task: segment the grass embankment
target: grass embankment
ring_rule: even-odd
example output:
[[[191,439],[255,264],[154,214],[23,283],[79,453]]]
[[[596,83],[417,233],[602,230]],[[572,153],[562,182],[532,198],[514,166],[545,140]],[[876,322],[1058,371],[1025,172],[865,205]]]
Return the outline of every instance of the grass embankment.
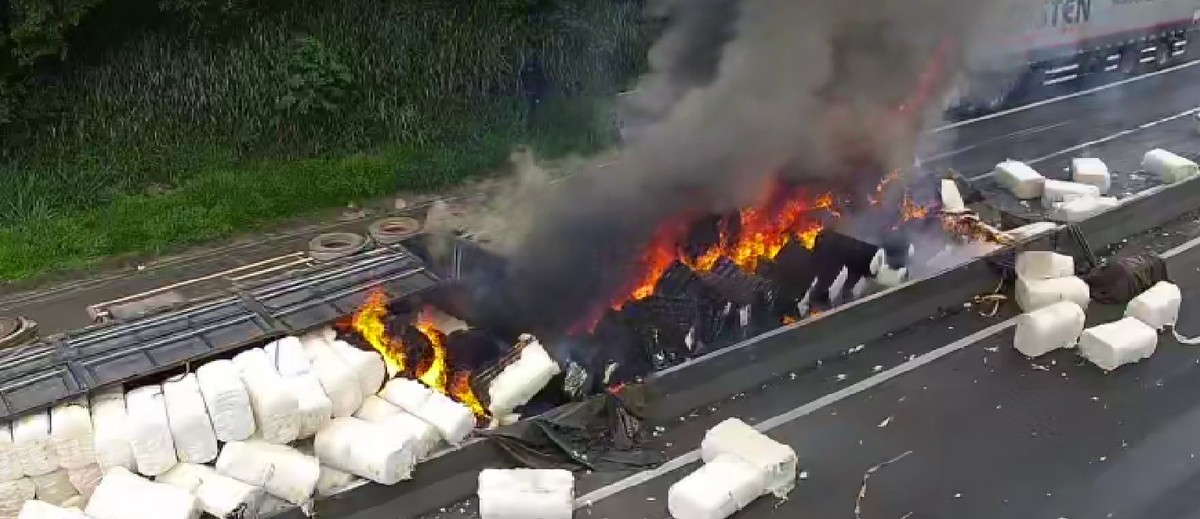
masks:
[[[158,252],[224,237],[278,220],[399,191],[427,191],[450,185],[499,165],[514,143],[525,142],[551,154],[593,150],[607,144],[612,132],[607,101],[640,69],[648,29],[640,23],[638,1],[566,0],[533,26],[526,17],[495,11],[505,1],[460,8],[441,3],[377,0],[357,2],[294,1],[291,9],[259,13],[224,36],[183,37],[172,25],[141,27],[115,45],[89,45],[88,40],[121,20],[114,0],[82,24],[73,48],[82,48],[55,81],[37,87],[26,103],[26,115],[0,132],[0,279],[18,280],[120,254]],[[538,54],[555,93],[531,132],[522,124],[517,78],[521,55]]]

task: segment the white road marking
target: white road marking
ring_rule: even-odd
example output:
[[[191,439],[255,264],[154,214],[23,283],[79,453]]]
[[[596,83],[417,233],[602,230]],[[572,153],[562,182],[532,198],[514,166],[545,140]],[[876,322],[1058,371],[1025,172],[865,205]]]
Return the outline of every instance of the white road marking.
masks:
[[[1010,318],[940,348],[919,356],[896,367],[873,375],[854,384],[819,398],[787,412],[758,423],[754,426],[757,430],[765,432],[872,388],[999,333],[1014,325],[1016,318]],[[641,472],[595,490],[577,498],[575,502],[576,509],[585,507],[623,491],[662,476],[700,460],[700,451],[697,449],[677,457],[654,469]]]
[[[1106,143],[1174,120],[1200,113],[1200,108],[1193,108],[1164,118],[1142,124],[1101,138],[1076,145],[1032,159],[1022,161],[1027,164],[1032,165],[1054,158],[1100,144]],[[968,178],[972,180],[987,178],[994,175],[994,171]]]
[[[947,345],[924,354],[888,370],[875,374],[856,383],[754,425],[755,429],[764,433],[889,381],[991,337],[1015,325],[1016,316],[957,340]],[[613,483],[592,491],[577,498],[574,504],[575,509],[587,507],[616,494],[663,476],[700,460],[700,451],[696,449],[674,458],[654,469],[640,472]],[[1164,259],[1170,259],[1200,245],[1200,237],[1191,240],[1160,255]]]
[[[928,133],[939,133],[953,129],[1001,117],[1034,109],[1043,106],[1071,99],[1096,93],[1154,77],[1186,69],[1200,64],[1200,60],[1193,60],[1175,66],[1110,83],[1073,93],[1043,100],[986,115],[976,118],[945,125],[929,130]]]
[[[967,146],[932,156],[918,158],[921,163],[936,161],[969,152],[991,143],[1020,136],[1033,135],[1072,124],[1073,121],[1066,121],[1058,123],[1024,129],[975,142]]]

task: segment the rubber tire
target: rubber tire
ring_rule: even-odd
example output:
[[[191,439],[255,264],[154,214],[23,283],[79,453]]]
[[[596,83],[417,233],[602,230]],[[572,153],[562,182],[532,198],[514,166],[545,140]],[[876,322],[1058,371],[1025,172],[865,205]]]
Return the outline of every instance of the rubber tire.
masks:
[[[313,259],[323,262],[331,261],[347,257],[364,250],[369,240],[357,234],[340,232],[321,234],[315,237],[309,242],[309,254]]]
[[[411,237],[417,234],[421,231],[422,227],[419,221],[413,218],[407,217],[390,217],[378,220],[374,222],[369,226],[368,231],[371,237],[374,242],[383,245],[390,245]]]
[[[22,318],[0,317],[0,349],[5,349],[20,346],[33,341],[38,337],[38,327],[36,323],[28,319]]]

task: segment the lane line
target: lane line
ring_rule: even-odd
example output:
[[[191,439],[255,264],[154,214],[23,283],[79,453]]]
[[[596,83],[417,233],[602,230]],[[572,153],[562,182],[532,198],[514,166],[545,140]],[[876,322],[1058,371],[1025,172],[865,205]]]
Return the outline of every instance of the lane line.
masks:
[[[913,359],[886,371],[878,373],[851,385],[754,425],[757,430],[764,432],[768,431],[872,388],[999,333],[1015,325],[1015,318],[1010,318]],[[641,472],[595,490],[577,498],[575,502],[576,509],[591,505],[620,492],[655,479],[700,460],[700,451],[696,449],[673,459],[654,469]]]
[[[922,157],[918,159],[921,163],[925,163],[940,160],[975,150],[985,145],[1015,137],[1031,135],[1062,127],[1073,123],[1075,121],[1064,121],[1064,122],[1029,128],[1020,130],[1003,135],[989,138],[984,140],[978,141],[970,145],[953,150],[928,157]]]
[[[1027,164],[1032,165],[1054,158],[1100,144],[1106,143],[1115,140],[1137,133],[1174,120],[1200,113],[1200,107],[1187,110],[1164,118],[1149,122],[1094,140],[1079,144],[1032,159],[1023,161]],[[974,180],[988,178],[994,175],[994,171],[967,178]]]
[[[1043,100],[986,115],[976,118],[944,125],[930,130],[926,133],[935,134],[973,124],[1005,116],[1030,110],[1051,104],[1096,93],[1154,77],[1186,69],[1200,64],[1200,60],[1193,60],[1175,66],[1110,83],[1073,93]]]
[[[755,424],[754,428],[761,432],[767,432],[896,378],[991,337],[1014,326],[1017,318],[1012,317],[908,361],[888,370],[875,374],[856,383],[818,398],[791,410]],[[574,509],[588,507],[621,492],[658,478],[702,459],[698,448],[677,457],[652,470],[643,471],[592,491],[577,498],[574,503]],[[1200,245],[1200,236],[1159,255],[1166,261]]]

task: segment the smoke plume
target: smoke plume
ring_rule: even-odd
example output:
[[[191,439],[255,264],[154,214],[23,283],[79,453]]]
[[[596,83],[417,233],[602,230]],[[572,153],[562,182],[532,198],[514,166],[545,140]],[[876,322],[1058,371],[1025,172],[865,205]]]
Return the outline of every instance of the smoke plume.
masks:
[[[651,0],[651,11],[669,17],[666,29],[650,53],[652,68],[629,103],[642,119],[616,166],[582,173],[554,188],[514,246],[504,290],[506,311],[517,312],[531,328],[547,333],[560,332],[608,303],[636,273],[639,254],[660,224],[680,217],[739,208],[754,202],[776,178],[820,186],[851,185],[877,181],[885,171],[910,165],[925,108],[940,108],[940,94],[953,75],[962,44],[985,16],[984,9],[995,2],[952,0]]]

